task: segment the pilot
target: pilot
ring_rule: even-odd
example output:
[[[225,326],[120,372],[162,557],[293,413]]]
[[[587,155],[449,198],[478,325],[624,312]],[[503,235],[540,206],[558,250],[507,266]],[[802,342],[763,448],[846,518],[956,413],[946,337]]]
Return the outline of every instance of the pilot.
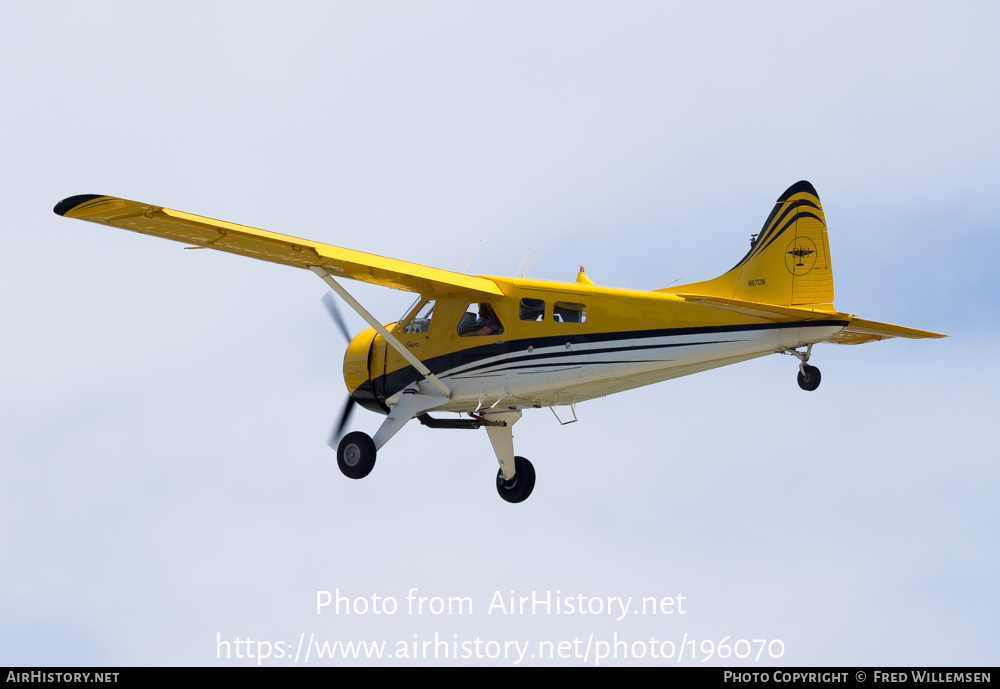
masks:
[[[498,334],[503,330],[499,319],[489,303],[484,302],[479,304],[478,313],[479,317],[477,321],[474,329],[462,334],[462,336],[476,336]]]

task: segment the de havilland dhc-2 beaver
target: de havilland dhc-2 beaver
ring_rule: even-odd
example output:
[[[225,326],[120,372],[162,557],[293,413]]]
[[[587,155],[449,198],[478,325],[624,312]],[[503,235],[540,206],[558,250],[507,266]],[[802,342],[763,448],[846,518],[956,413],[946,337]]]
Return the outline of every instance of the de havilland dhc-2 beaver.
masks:
[[[582,266],[574,283],[508,277],[473,276],[315,242],[116,197],[89,194],[70,197],[54,206],[57,214],[313,271],[372,327],[349,339],[343,369],[350,398],[332,439],[341,472],[357,480],[372,472],[378,451],[414,417],[430,428],[485,429],[500,465],[496,480],[498,494],[509,503],[523,502],[533,490],[536,471],[527,459],[514,455],[512,429],[524,409],[567,406],[575,421],[578,402],[775,353],[798,357],[798,386],[812,392],[820,383],[820,371],[808,363],[816,343],[859,344],[895,337],[936,338],[942,334],[863,319],[836,309],[826,222],[818,194],[810,183],[802,180],[782,193],[747,253],[731,270],[711,280],[647,291],[602,287],[589,280]],[[412,292],[420,296],[398,321],[383,325],[342,287],[336,278],[349,278]],[[337,443],[354,403],[386,416],[373,438],[362,432],[349,432]],[[331,299],[326,305],[347,333]],[[445,412],[464,414],[467,418],[440,417]]]

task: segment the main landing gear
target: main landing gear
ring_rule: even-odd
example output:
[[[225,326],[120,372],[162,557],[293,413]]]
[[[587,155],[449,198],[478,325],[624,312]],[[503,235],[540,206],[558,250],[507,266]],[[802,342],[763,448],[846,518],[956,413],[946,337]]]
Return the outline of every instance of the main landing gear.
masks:
[[[812,345],[809,344],[804,353],[793,349],[783,349],[780,353],[792,355],[796,357],[800,360],[799,371],[797,377],[797,383],[802,390],[809,391],[814,391],[819,387],[821,380],[821,375],[819,369],[807,363],[810,357]]]
[[[349,432],[340,442],[337,448],[337,463],[342,473],[350,479],[360,479],[369,475],[374,467],[378,450],[409,420],[419,416],[422,424],[442,428],[472,428],[485,427],[500,466],[496,479],[496,489],[501,498],[510,503],[518,503],[528,499],[535,485],[535,470],[530,461],[513,453],[512,425],[522,416],[520,411],[512,410],[476,415],[473,420],[452,421],[429,418],[423,411],[442,404],[446,398],[406,392],[392,409],[374,438],[362,432]]]
[[[518,503],[527,499],[533,490],[535,483],[535,471],[531,462],[521,456],[515,457],[513,452],[512,427],[521,417],[521,411],[511,410],[485,415],[489,422],[486,426],[486,430],[500,465],[496,481],[498,494],[507,502]]]

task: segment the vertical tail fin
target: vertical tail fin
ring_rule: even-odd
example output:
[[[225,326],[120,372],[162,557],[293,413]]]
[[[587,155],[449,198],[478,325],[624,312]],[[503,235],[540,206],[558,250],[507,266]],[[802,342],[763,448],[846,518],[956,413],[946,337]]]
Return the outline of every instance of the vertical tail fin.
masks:
[[[739,263],[726,273],[712,280],[664,289],[659,291],[696,294],[785,306],[811,306],[832,305],[834,298],[832,270],[826,224],[820,200],[813,186],[808,181],[800,181],[790,187],[781,195],[760,231],[751,241],[751,248]]]

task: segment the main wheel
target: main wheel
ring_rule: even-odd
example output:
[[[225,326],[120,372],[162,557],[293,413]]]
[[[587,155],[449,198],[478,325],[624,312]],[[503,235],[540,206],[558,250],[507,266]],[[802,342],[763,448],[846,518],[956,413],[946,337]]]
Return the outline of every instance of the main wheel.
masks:
[[[797,377],[797,381],[800,388],[807,391],[814,391],[819,387],[821,380],[821,375],[819,369],[805,363],[800,369]]]
[[[535,471],[530,461],[520,456],[515,456],[515,476],[508,481],[504,481],[502,470],[498,471],[497,478],[497,490],[501,498],[510,503],[519,503],[528,498],[532,491],[535,483]]]
[[[346,435],[339,444],[337,452],[338,465],[342,473],[349,478],[358,479],[366,477],[372,470],[375,464],[376,456],[376,449],[372,438],[365,433],[356,431]]]

